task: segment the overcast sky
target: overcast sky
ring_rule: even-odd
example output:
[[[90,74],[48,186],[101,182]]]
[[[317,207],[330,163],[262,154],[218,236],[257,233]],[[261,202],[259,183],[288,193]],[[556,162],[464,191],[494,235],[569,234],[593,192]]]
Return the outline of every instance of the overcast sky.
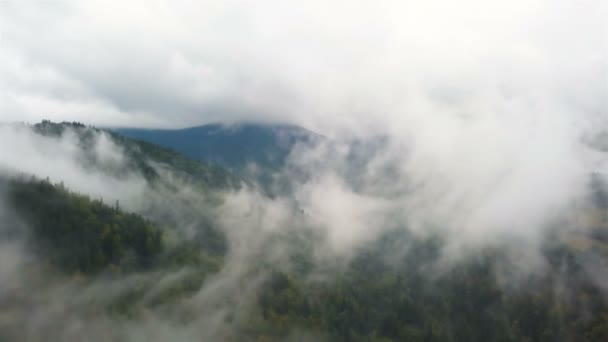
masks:
[[[533,121],[558,116],[562,118],[606,116],[607,80],[607,10],[602,0],[332,1],[238,1],[132,0],[44,1],[0,0],[0,121],[74,120],[104,126],[179,127],[217,121],[278,121],[295,123],[327,133],[358,131],[391,132],[429,117],[476,118],[482,116],[523,117]]]

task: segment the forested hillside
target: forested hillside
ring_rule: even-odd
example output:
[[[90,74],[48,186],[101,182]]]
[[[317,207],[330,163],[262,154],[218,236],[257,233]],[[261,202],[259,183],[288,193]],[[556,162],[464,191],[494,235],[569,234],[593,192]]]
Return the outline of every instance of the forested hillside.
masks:
[[[64,139],[72,133],[78,146],[75,163],[120,180],[135,172],[147,183],[138,207],[124,202],[92,197],[40,175],[13,173],[0,176],[0,250],[5,261],[0,261],[0,273],[6,280],[0,284],[0,340],[56,340],[129,341],[152,335],[154,339],[258,341],[608,341],[608,311],[605,273],[608,256],[608,192],[603,176],[591,174],[588,195],[546,227],[534,248],[503,240],[458,253],[449,248],[450,237],[440,229],[426,235],[415,231],[397,216],[391,216],[391,226],[345,254],[329,253],[327,231],[320,227],[317,218],[284,199],[276,200],[238,184],[238,179],[222,169],[206,166],[163,148],[74,123],[57,124],[46,121],[33,128],[46,139]],[[107,134],[124,152],[125,159],[111,165],[99,159],[97,151],[101,134]],[[30,318],[30,309],[39,313],[36,320]],[[122,191],[108,188],[108,194]],[[125,209],[142,208],[140,213]]]
[[[498,248],[481,251],[461,264],[448,270],[437,269],[443,242],[439,237],[420,240],[402,231],[395,231],[384,235],[373,244],[361,250],[343,271],[326,270],[326,280],[313,280],[312,254],[300,243],[291,246],[294,265],[301,265],[290,270],[264,265],[269,275],[255,296],[256,306],[244,320],[232,323],[230,336],[236,340],[249,339],[282,340],[295,331],[307,331],[310,339],[390,341],[604,341],[608,336],[608,307],[605,303],[601,286],[592,278],[594,270],[588,269],[588,261],[598,257],[605,258],[608,247],[600,239],[589,237],[595,245],[587,247],[568,247],[568,241],[548,240],[544,251],[549,269],[539,274],[531,274],[511,285],[500,283],[502,272],[513,267],[507,257],[509,251]],[[52,185],[48,181],[22,178],[2,181],[2,189],[11,208],[15,209],[32,229],[28,234],[28,244],[39,262],[68,275],[76,272],[93,277],[102,270],[125,275],[141,272],[162,272],[177,268],[193,267],[189,275],[154,297],[145,299],[158,276],[152,276],[105,304],[107,314],[126,320],[138,317],[144,308],[155,310],[161,303],[166,306],[195,294],[207,276],[220,270],[224,253],[191,241],[167,246],[162,229],[138,215],[123,212],[118,204],[108,205],[71,192],[60,185]],[[592,235],[608,231],[607,221],[599,221]],[[191,321],[187,319],[181,323],[188,327]],[[561,288],[558,296],[555,288]]]
[[[603,282],[599,282],[593,273],[603,268],[601,264],[595,269],[588,269],[589,260],[608,257],[606,244],[583,249],[575,249],[559,244],[548,243],[545,253],[549,269],[537,274],[530,274],[513,282],[508,272],[516,267],[506,256],[509,251],[488,249],[448,270],[436,269],[441,244],[440,240],[414,241],[401,233],[392,233],[383,237],[371,247],[361,251],[343,273],[335,274],[329,282],[307,283],[299,273],[276,273],[270,280],[258,299],[261,310],[261,321],[272,332],[267,334],[279,339],[295,327],[324,332],[329,340],[353,341],[605,341],[608,337],[608,306],[605,301]],[[387,263],[405,245],[410,246],[407,253]]]
[[[33,177],[29,180],[21,179],[2,179],[1,187],[6,196],[9,207],[17,212],[31,229],[29,245],[41,260],[67,272],[95,273],[109,266],[118,267],[131,263],[129,267],[140,269],[148,267],[155,263],[162,249],[162,232],[155,225],[136,214],[122,212],[118,202],[111,207],[98,200],[91,200],[88,196],[72,193],[60,185],[53,185],[46,180],[38,180]]]
[[[145,176],[148,181],[159,181],[159,170],[153,166],[170,171],[187,183],[199,185],[211,189],[218,190],[239,187],[239,179],[224,168],[199,162],[185,156],[165,147],[139,140],[131,139],[109,130],[103,130],[93,127],[88,127],[81,123],[75,122],[68,122],[56,123],[46,120],[33,126],[36,132],[45,136],[61,138],[67,132],[76,133],[79,146],[83,152],[84,164],[93,169],[106,166],[98,164],[96,159],[90,153],[97,142],[100,133],[106,134],[114,143],[123,149],[126,160],[121,169],[114,169],[106,170],[118,175],[135,170]]]
[[[223,240],[212,234],[193,238],[187,241],[175,238],[175,227],[161,227],[137,214],[123,211],[118,203],[108,204],[71,191],[62,184],[52,184],[47,180],[40,180],[33,176],[22,175],[17,177],[1,177],[0,182],[0,194],[4,203],[0,215],[0,247],[5,248],[10,245],[22,245],[27,258],[23,260],[24,269],[15,274],[10,273],[3,275],[29,279],[30,281],[17,287],[3,287],[0,293],[0,340],[43,340],[40,330],[31,336],[22,328],[27,316],[27,307],[45,306],[58,286],[71,286],[74,298],[84,297],[93,285],[107,283],[108,293],[101,292],[92,298],[77,300],[76,304],[71,304],[77,312],[89,311],[100,317],[129,320],[141,314],[145,307],[151,308],[177,301],[196,292],[208,276],[216,273],[220,270],[225,249]],[[179,283],[172,284],[153,294],[149,293],[165,275],[183,269]],[[62,329],[52,329],[45,335],[53,340],[64,340]],[[65,323],[58,316],[53,325],[60,327]],[[109,289],[123,282],[127,282],[114,290]],[[3,254],[6,259],[18,256]],[[128,282],[129,277],[136,282]]]

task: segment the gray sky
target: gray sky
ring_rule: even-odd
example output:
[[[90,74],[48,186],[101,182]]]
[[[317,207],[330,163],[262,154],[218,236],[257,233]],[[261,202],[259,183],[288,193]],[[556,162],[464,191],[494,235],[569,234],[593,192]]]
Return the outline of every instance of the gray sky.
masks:
[[[427,1],[209,1],[119,1],[115,0],[67,1],[6,1],[0,2],[0,119],[4,121],[76,120],[95,125],[177,127],[216,121],[256,120],[292,122],[325,132],[373,131],[386,133],[426,116],[476,117],[490,115],[527,115],[552,106],[568,113],[606,113],[607,52],[606,7],[601,0]]]

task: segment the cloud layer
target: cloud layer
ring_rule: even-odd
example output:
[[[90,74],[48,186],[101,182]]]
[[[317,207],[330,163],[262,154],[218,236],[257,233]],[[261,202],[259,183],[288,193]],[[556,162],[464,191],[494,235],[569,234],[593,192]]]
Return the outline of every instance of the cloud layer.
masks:
[[[266,0],[253,3],[245,1],[204,2],[184,1],[121,1],[2,2],[1,12],[0,115],[3,120],[36,121],[46,117],[55,120],[77,120],[99,125],[122,126],[183,126],[212,121],[281,121],[301,124],[330,134],[375,131],[397,134],[421,120],[473,120],[491,115],[504,117],[519,116],[534,122],[565,114],[554,112],[606,113],[606,6],[597,0],[519,1],[506,2],[469,0],[457,2],[438,1],[337,2],[311,1],[286,4],[280,1]]]

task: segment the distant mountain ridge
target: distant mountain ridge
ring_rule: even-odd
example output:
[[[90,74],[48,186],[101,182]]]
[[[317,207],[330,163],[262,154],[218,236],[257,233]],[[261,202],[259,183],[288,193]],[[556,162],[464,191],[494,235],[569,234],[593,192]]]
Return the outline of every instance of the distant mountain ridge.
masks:
[[[272,170],[280,169],[285,163],[289,154],[296,144],[303,143],[313,143],[324,138],[320,135],[299,126],[281,124],[281,125],[246,123],[231,125],[211,124],[181,129],[138,129],[124,128],[114,129],[114,131],[125,136],[164,146],[175,150],[191,158],[202,162],[219,165],[237,172],[245,170],[249,164],[254,164],[263,169]]]
[[[152,164],[169,168],[177,176],[183,180],[210,189],[225,189],[238,187],[241,180],[223,168],[205,164],[187,157],[171,149],[139,139],[133,139],[109,130],[86,126],[76,122],[69,122],[55,123],[47,120],[43,121],[32,126],[33,130],[40,135],[61,137],[67,131],[77,134],[81,150],[85,159],[90,159],[89,162],[96,167],[101,167],[95,164],[95,159],[87,155],[94,143],[97,135],[104,133],[108,134],[113,143],[121,147],[127,158],[127,166],[132,170],[137,170],[149,181],[159,178],[158,170],[154,168]],[[113,170],[119,173],[128,170]]]

